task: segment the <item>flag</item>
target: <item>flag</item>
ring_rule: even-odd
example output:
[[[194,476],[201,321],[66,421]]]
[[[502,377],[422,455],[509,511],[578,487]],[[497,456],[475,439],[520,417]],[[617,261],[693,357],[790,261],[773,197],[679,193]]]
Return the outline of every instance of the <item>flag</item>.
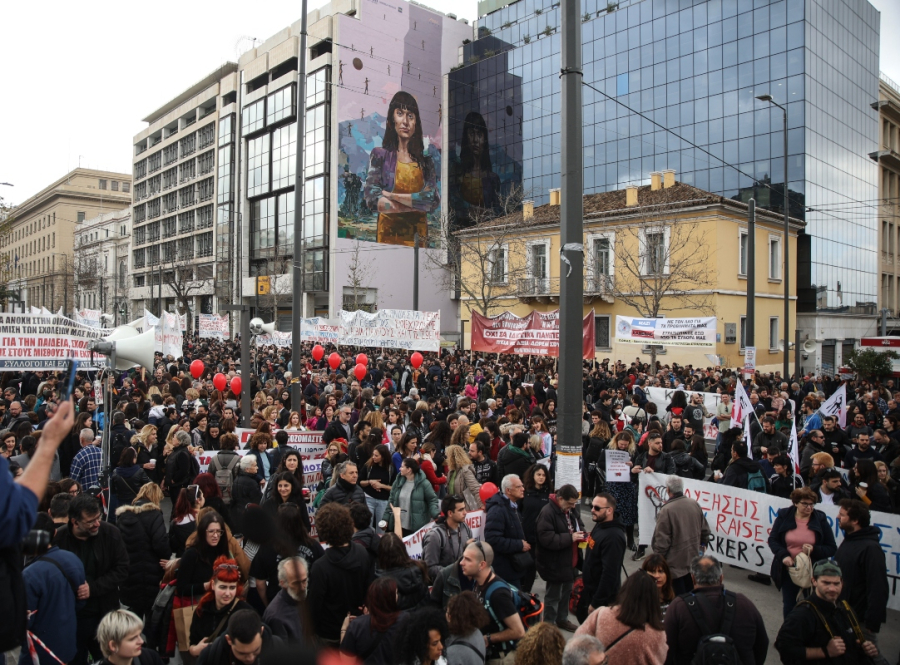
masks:
[[[792,419],[792,427],[789,445],[789,455],[792,461],[794,468],[794,475],[796,476],[800,474],[800,462],[799,447],[796,427],[796,423]]]
[[[730,428],[743,427],[743,422],[749,413],[753,411],[752,405],[746,392],[741,382],[737,380],[735,389]]]
[[[747,410],[743,424],[743,432],[744,440],[747,446],[748,458],[753,460],[751,431],[750,426],[750,417],[753,410]]]
[[[844,383],[839,388],[820,408],[819,411],[823,416],[836,416],[839,424],[843,430],[846,426],[846,405],[847,401],[846,390],[846,384]]]

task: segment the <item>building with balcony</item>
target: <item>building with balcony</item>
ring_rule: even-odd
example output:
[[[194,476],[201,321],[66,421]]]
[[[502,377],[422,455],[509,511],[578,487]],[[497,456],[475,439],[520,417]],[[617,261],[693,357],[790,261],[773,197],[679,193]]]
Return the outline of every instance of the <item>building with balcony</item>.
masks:
[[[78,167],[17,206],[5,224],[0,239],[0,252],[11,263],[9,289],[18,294],[20,305],[45,308],[55,313],[61,309],[70,316],[76,304],[74,285],[75,235],[77,226],[94,217],[119,211],[131,203],[131,175]]]
[[[74,235],[73,271],[74,309],[94,309],[113,316],[114,326],[130,320],[129,296],[130,286],[129,260],[131,247],[131,207],[122,210],[102,214],[77,224]]]
[[[651,185],[586,195],[583,200],[585,264],[582,317],[594,311],[596,357],[624,360],[650,351],[649,347],[615,344],[615,316],[717,317],[718,323],[716,354],[721,365],[740,366],[747,339],[746,317],[750,243],[747,205],[676,181],[674,171],[651,174]],[[507,310],[522,317],[533,310],[550,311],[559,308],[560,275],[560,241],[558,192],[550,191],[550,203],[535,207],[527,201],[521,212],[484,222],[458,232],[461,256],[461,310],[466,346],[470,339],[469,323],[473,309],[490,316]],[[783,217],[757,208],[755,231],[755,323],[753,329],[758,368],[780,371],[783,357]],[[671,347],[657,350],[661,362],[710,366],[706,352],[687,348]],[[788,251],[794,251],[805,222],[792,218]],[[796,309],[796,294],[791,286],[790,309],[792,318]],[[795,284],[796,265],[791,266],[791,284]]]
[[[880,278],[878,303],[880,310],[887,310],[890,328],[894,331],[900,330],[900,310],[898,300],[900,289],[900,86],[882,73],[879,88],[879,100],[872,105],[879,111],[880,133],[878,149],[869,155],[877,162],[879,170],[878,214],[881,221],[881,232],[879,236]]]

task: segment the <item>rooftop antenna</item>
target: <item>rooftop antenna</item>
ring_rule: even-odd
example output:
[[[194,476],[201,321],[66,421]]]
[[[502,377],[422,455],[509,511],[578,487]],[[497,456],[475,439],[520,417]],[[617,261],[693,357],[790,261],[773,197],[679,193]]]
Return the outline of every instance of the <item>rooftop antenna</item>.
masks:
[[[255,47],[255,42],[258,41],[257,38],[249,36],[243,35],[235,42],[235,50],[236,58],[239,59],[243,53]],[[242,46],[245,41],[250,41],[250,46],[242,50]]]

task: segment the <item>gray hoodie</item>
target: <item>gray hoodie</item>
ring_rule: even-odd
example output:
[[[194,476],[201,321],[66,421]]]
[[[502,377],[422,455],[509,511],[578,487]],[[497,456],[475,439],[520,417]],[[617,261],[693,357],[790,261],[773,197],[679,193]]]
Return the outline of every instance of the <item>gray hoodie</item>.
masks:
[[[486,654],[483,634],[478,630],[474,630],[469,635],[463,636],[452,635],[446,642],[446,650],[445,654],[448,665],[484,665]]]

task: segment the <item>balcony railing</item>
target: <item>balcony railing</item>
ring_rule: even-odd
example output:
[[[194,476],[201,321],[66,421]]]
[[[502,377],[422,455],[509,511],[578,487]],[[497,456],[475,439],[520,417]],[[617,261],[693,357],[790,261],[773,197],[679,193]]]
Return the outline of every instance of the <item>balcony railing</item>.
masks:
[[[545,278],[535,277],[519,278],[516,287],[516,297],[525,302],[558,302],[560,290],[560,277]],[[586,302],[591,302],[598,298],[609,303],[614,302],[614,276],[585,274],[583,284],[583,297]]]

